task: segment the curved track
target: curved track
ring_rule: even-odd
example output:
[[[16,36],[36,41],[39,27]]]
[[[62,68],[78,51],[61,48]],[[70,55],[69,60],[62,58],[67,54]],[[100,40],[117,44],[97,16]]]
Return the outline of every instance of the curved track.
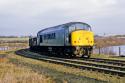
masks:
[[[109,64],[121,66],[125,66],[125,61],[120,60],[116,60],[106,59],[95,58],[92,58],[88,59],[82,59],[88,61],[97,62]],[[81,59],[80,58],[80,60],[81,60]]]
[[[30,52],[27,50],[20,50],[16,52],[17,54],[27,57],[36,59],[49,62],[53,63],[60,64],[67,66],[69,66],[77,68],[89,70],[102,72],[107,73],[114,75],[125,76],[125,66],[121,66],[124,65],[121,63],[125,63],[125,62],[120,62],[119,60],[118,64],[115,64],[116,62],[117,61],[113,60],[105,59],[107,60],[103,59],[99,59],[101,60],[97,59],[99,60],[92,58],[94,59],[85,59],[81,60],[77,59],[67,59],[63,58],[51,57],[46,56],[35,53]]]

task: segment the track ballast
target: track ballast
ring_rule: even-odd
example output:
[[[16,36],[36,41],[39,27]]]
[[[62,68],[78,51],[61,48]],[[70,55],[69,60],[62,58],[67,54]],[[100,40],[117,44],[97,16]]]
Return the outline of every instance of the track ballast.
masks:
[[[16,52],[18,55],[24,56],[26,57],[35,59],[44,61],[52,63],[61,64],[61,65],[73,67],[86,70],[97,71],[108,74],[121,76],[125,76],[125,65],[122,64],[125,64],[124,60],[123,63],[121,60],[121,62],[117,60],[118,64],[114,64],[116,63],[116,60],[102,59],[99,60],[98,58],[98,60],[93,58],[89,59],[85,59],[81,60],[77,59],[70,59],[62,58],[52,57],[46,56],[36,53],[30,52],[30,51],[26,49],[27,50],[20,50]]]

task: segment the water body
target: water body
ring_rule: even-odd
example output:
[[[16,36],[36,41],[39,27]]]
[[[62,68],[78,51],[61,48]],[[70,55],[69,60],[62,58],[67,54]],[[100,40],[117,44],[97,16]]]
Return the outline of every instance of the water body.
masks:
[[[125,56],[125,45],[120,45],[122,46],[112,46],[113,49],[117,56],[118,54],[119,56],[119,51],[121,56],[122,55]]]
[[[30,48],[25,46],[24,47],[20,46],[12,47],[4,46],[0,46],[0,51],[5,51],[15,49],[19,49]]]
[[[11,49],[8,47],[0,47],[0,51],[5,51]]]
[[[125,56],[125,45],[121,45],[119,46],[112,46],[101,48],[100,49],[100,54],[109,54],[117,56]],[[94,49],[94,53],[96,54],[99,54],[99,49]]]

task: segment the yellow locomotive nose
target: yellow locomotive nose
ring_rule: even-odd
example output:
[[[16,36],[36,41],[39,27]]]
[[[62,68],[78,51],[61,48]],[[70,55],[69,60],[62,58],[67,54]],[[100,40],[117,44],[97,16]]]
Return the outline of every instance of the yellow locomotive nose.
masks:
[[[73,31],[71,34],[71,45],[74,46],[93,46],[94,45],[94,41],[93,36],[94,36],[93,32],[84,30],[76,30],[78,31]]]

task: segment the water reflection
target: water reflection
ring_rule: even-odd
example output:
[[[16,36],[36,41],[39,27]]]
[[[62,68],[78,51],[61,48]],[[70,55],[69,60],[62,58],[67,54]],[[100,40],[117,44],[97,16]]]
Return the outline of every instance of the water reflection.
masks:
[[[114,46],[106,47],[98,49],[94,49],[93,53],[96,54],[106,54],[118,56],[120,55],[121,56],[125,56],[125,45],[120,45],[122,46]]]

